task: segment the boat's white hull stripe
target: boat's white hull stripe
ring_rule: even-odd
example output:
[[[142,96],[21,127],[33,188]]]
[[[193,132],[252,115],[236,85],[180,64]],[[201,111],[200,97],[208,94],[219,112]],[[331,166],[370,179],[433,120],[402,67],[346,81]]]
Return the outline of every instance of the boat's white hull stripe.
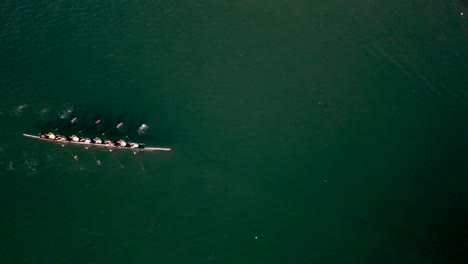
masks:
[[[126,149],[142,151],[170,151],[171,149],[172,148],[153,147],[149,147],[145,146],[144,148],[135,148],[125,147],[111,146],[103,144],[98,144],[79,142],[69,141],[65,141],[51,140],[46,138],[42,138],[38,136],[34,135],[27,134],[23,134],[23,136],[53,142],[65,144],[73,144],[89,146],[104,147],[112,149]]]

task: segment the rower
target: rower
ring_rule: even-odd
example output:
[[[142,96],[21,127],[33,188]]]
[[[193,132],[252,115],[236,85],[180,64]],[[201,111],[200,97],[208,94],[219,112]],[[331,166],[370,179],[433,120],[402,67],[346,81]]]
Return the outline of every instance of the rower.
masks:
[[[40,134],[40,138],[48,138],[47,134],[41,133]]]
[[[116,142],[120,145],[118,146],[124,147],[128,144],[122,139],[121,139]]]
[[[106,140],[105,139],[104,144],[111,146],[115,146],[115,142],[110,140]]]
[[[75,136],[77,135],[72,135],[71,138],[71,140],[75,142],[79,142],[80,141],[79,137]]]
[[[50,131],[47,135],[48,138],[54,140],[55,140],[56,136],[51,132]]]
[[[101,139],[99,137],[95,137],[93,140],[95,144],[102,144],[103,143]]]
[[[60,135],[56,135],[56,140],[59,141],[67,141],[67,137],[65,136]]]
[[[138,148],[139,146],[139,144],[137,143],[129,143],[131,148]]]
[[[91,139],[89,138],[80,138],[79,142],[80,140],[80,142],[88,144],[91,143]]]

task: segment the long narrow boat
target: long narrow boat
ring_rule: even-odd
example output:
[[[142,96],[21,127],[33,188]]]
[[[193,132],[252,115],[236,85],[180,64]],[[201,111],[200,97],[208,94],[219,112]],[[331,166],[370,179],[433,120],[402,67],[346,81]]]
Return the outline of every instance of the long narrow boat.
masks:
[[[142,151],[171,151],[171,148],[155,147],[149,147],[144,144],[140,143],[137,143],[141,146],[137,148],[127,147],[115,146],[111,146],[106,144],[88,143],[82,142],[68,141],[64,141],[54,140],[46,138],[41,138],[40,136],[27,134],[23,134],[23,136],[47,141],[59,143],[64,144],[75,144],[79,145],[90,146],[103,147],[111,149],[126,149]]]

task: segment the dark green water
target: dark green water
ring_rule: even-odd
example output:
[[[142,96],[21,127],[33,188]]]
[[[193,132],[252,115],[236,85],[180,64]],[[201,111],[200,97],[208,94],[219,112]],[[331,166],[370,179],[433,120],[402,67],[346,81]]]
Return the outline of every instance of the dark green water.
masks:
[[[468,263],[466,134],[467,92],[467,6],[465,1],[389,1],[383,2],[296,1],[1,1],[0,5],[0,145],[0,263],[458,263]],[[97,134],[125,121],[122,133],[112,132],[115,138],[135,131],[141,123],[149,124],[148,132],[137,139],[148,144],[173,147],[171,153],[149,153],[113,152],[60,146],[22,137],[21,133],[35,133],[66,125],[72,116],[78,116],[80,130],[96,118],[104,119],[101,128],[89,128],[88,133]],[[73,133],[78,129],[67,125],[61,131]]]

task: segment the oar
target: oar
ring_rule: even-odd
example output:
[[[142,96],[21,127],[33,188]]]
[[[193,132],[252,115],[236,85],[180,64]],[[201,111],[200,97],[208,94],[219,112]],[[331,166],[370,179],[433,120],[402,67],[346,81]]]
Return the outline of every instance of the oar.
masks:
[[[91,125],[87,127],[86,127],[78,132],[79,133],[80,133],[91,127],[91,126],[99,124],[101,120],[99,119],[97,120]]]
[[[66,126],[68,124],[65,124],[59,127],[55,128],[55,131],[57,131],[62,128]],[[77,117],[73,117],[75,118],[72,118],[70,122],[71,122],[72,125],[77,119]]]
[[[143,173],[145,171],[144,167],[141,161],[135,156],[135,160],[137,161]],[[124,137],[131,141],[134,141],[130,139],[129,135],[128,135]],[[137,154],[137,151],[134,150],[133,153],[135,155]]]
[[[130,139],[132,138],[128,137],[132,134],[125,136],[125,138],[126,138],[131,142],[132,142],[134,141]],[[136,154],[136,151],[133,151],[134,154]]]
[[[145,124],[142,124],[138,129],[137,131],[133,132],[127,136],[125,137],[129,138],[129,136],[131,136],[137,133],[140,133],[140,129],[144,128],[145,129],[141,131],[144,133],[144,131],[149,127]]]
[[[123,126],[124,122],[121,122],[114,128],[118,129]],[[109,130],[108,130],[101,134],[102,135],[104,135],[113,130],[113,128]]]
[[[72,156],[75,161],[78,161],[78,156],[72,153],[71,152],[71,151],[66,148],[64,144],[61,144],[61,145],[70,155],[71,156]]]
[[[112,149],[109,149],[109,152],[111,152],[111,154],[115,160],[119,165],[122,170],[124,167],[124,165],[120,162],[115,153],[114,154]],[[108,130],[101,134],[103,136],[110,132],[114,129],[118,129],[123,126],[124,122],[121,122],[117,124],[118,125],[114,127],[116,128],[113,128],[109,130]]]
[[[97,159],[96,155],[91,151],[86,151],[90,148],[87,146],[84,147],[86,148],[82,150],[85,151],[90,154],[95,161],[97,166],[100,166],[101,165],[101,161]]]
[[[94,124],[91,125],[83,129],[78,132],[79,134],[82,138],[85,138],[83,134],[81,133],[85,130],[94,125],[95,125],[99,124],[101,120],[99,119],[95,121]],[[101,161],[97,159],[97,158],[92,152],[88,152],[96,162],[96,163],[99,167],[101,165]],[[88,150],[89,148],[89,146],[84,146],[85,149],[83,150]],[[121,167],[123,166],[122,164]]]
[[[124,167],[124,166],[118,159],[115,154],[114,154],[112,149],[109,149],[109,151],[119,165],[122,170]]]
[[[136,157],[135,158],[135,159],[138,163],[143,173],[145,171],[144,167],[141,161]],[[116,127],[117,129],[121,127],[123,124],[123,122],[119,123]],[[130,140],[131,140],[129,136],[130,135],[124,136],[127,138]],[[134,155],[135,155],[138,153],[135,151],[133,151]]]

